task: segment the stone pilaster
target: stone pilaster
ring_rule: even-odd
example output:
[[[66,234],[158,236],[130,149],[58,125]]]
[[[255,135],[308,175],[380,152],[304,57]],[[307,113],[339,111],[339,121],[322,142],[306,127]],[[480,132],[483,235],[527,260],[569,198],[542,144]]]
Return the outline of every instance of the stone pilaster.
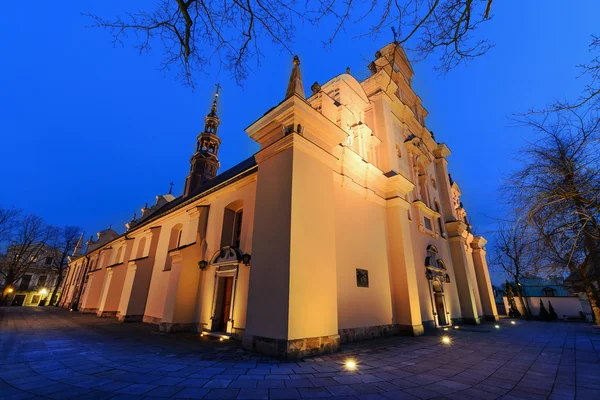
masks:
[[[400,330],[416,336],[423,334],[424,330],[420,307],[416,269],[408,213],[410,205],[403,197],[413,188],[413,184],[400,174],[389,178],[387,196],[387,216],[388,246],[391,283],[393,322]]]
[[[200,247],[197,243],[186,247],[183,247],[169,251],[169,255],[171,258],[171,269],[169,273],[169,280],[162,319],[159,325],[159,329],[165,332],[188,331],[192,331],[196,330],[196,301],[200,276],[200,270],[197,263],[200,259]]]
[[[498,314],[488,268],[486,257],[486,252],[484,247],[488,240],[480,236],[476,236],[471,243],[473,260],[477,281],[484,317],[486,320],[497,321],[499,317]]]
[[[334,169],[337,161],[333,154],[335,148],[345,141],[347,134],[317,111],[298,95],[292,95],[247,129],[248,134],[261,145],[261,151],[255,155],[258,168],[252,262],[252,276],[249,287],[246,330],[243,343],[246,348],[268,354],[290,359],[335,351],[339,348],[336,265]]]
[[[460,221],[446,222],[446,229],[449,236],[449,241],[458,295],[462,318],[467,323],[480,323],[474,289],[475,282],[470,278],[469,267],[469,259],[467,238],[468,234],[466,224]]]
[[[161,227],[151,227],[144,233],[146,240],[150,240],[148,255],[136,259],[132,259],[128,262],[125,280],[122,291],[117,317],[121,322],[136,321],[142,321],[147,300],[155,257],[161,230]],[[142,238],[136,238],[137,241]]]
[[[434,162],[438,189],[440,196],[440,204],[441,208],[440,212],[442,215],[444,221],[451,221],[457,219],[456,213],[454,209],[451,192],[451,187],[448,172],[448,162],[446,158],[451,154],[449,149],[446,145],[442,143],[433,151],[435,158]]]

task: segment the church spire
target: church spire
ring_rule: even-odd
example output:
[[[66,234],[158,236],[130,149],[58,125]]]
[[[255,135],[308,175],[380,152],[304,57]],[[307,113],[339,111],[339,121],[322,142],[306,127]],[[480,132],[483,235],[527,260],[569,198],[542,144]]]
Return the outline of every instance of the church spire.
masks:
[[[83,254],[84,236],[85,233],[83,231],[76,245],[72,254],[72,257],[77,257]]]
[[[288,86],[286,93],[285,100],[291,97],[295,94],[299,95],[301,98],[305,99],[305,94],[302,80],[301,73],[299,66],[300,66],[300,62],[299,58],[296,54],[293,59],[293,67]]]
[[[210,111],[205,118],[205,124],[204,131],[197,136],[197,143],[196,150],[190,160],[191,167],[190,172],[186,179],[184,191],[184,196],[186,197],[194,193],[204,184],[215,177],[220,164],[218,157],[218,152],[221,141],[217,135],[217,131],[220,124],[220,120],[217,113],[218,100],[220,85],[216,84],[216,90]]]

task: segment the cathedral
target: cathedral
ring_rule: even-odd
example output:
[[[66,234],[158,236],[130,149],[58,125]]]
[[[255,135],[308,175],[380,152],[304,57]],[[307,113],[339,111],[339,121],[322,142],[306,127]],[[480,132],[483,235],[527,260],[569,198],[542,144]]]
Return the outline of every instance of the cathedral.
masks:
[[[461,190],[448,173],[449,147],[437,141],[425,125],[427,112],[412,88],[413,71],[402,48],[394,42],[376,52],[368,78],[359,82],[348,71],[321,84],[314,82],[307,98],[301,76],[300,59],[295,56],[285,98],[246,129],[247,135],[261,146],[257,153],[228,170],[219,173],[219,138],[218,89],[191,159],[183,196],[158,195],[154,206],[143,206],[141,216],[129,222],[123,235],[108,228],[75,249],[63,289],[61,306],[102,317],[155,324],[164,332],[190,331],[239,340],[250,351],[291,359],[336,351],[346,342],[396,334],[420,335],[425,331],[461,323],[477,323],[498,318],[486,260],[485,238],[473,234],[460,198]]]

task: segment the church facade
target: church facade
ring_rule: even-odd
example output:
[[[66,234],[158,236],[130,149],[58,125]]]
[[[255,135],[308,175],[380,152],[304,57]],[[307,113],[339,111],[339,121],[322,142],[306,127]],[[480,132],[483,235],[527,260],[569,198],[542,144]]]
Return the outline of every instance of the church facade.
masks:
[[[176,198],[170,194],[158,196],[155,206],[142,208],[142,216],[129,222],[124,235],[108,229],[88,241],[85,253],[79,246],[70,263],[61,301],[62,306],[124,321],[141,321],[158,325],[163,332],[194,331],[237,337],[250,350],[286,358],[336,351],[344,342],[400,333],[415,335],[446,325],[498,319],[485,256],[485,238],[473,235],[460,199],[461,190],[448,174],[449,147],[437,141],[424,124],[427,113],[411,86],[413,71],[401,47],[393,42],[377,52],[369,68],[372,76],[360,82],[346,72],[321,85],[312,84],[310,97],[305,96],[299,60],[296,56],[285,99],[245,130],[261,147],[254,156],[218,175],[220,139],[218,135],[217,94],[197,141],[183,195]]]

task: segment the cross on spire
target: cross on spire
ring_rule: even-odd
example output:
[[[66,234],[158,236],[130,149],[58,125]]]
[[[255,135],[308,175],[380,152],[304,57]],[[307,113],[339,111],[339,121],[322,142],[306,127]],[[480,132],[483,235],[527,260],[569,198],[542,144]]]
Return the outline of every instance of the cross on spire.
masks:
[[[391,27],[391,28],[393,35],[394,39],[394,43],[397,43],[397,33],[394,26]]]
[[[293,66],[291,75],[289,80],[285,98],[286,100],[296,94],[303,99],[305,99],[303,84],[300,69],[300,62],[299,58],[296,54],[293,59]]]
[[[216,88],[216,90],[211,109],[211,113],[208,115],[215,116],[216,116],[217,107],[217,103],[219,94],[220,87],[221,89],[222,87],[219,83],[215,84]]]
[[[169,194],[172,194],[172,189],[174,185],[174,183],[172,182],[170,182],[169,186],[170,184]]]

